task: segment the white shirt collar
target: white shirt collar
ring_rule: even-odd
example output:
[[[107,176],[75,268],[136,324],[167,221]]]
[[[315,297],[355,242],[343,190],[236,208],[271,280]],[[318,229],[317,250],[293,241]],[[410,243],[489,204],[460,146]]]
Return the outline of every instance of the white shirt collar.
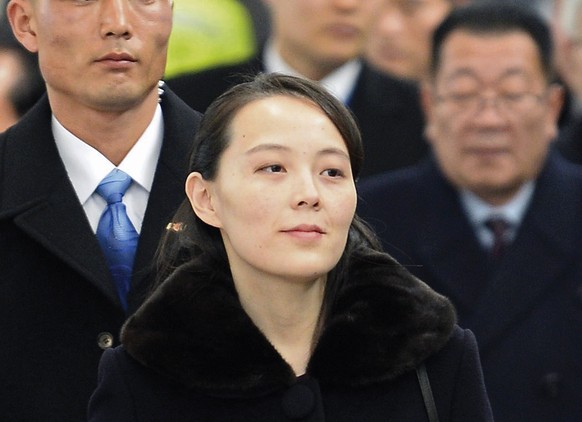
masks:
[[[507,203],[501,206],[493,206],[484,201],[473,193],[467,190],[462,190],[460,194],[461,202],[472,224],[479,226],[484,224],[492,215],[502,217],[515,228],[520,224],[533,195],[535,184],[532,180],[524,184],[513,198]]]
[[[362,62],[358,59],[354,59],[337,68],[318,82],[324,86],[337,98],[345,104],[348,104],[355,86],[357,79],[362,68]],[[276,72],[299,77],[306,77],[298,72],[285,62],[281,56],[275,49],[273,43],[269,41],[265,46],[263,59],[266,72],[271,73]]]
[[[52,121],[52,129],[58,150],[74,188],[82,205],[84,204],[94,192],[100,182],[115,166],[104,156],[98,151],[81,140],[66,129],[53,114]],[[152,120],[142,135],[117,168],[128,174],[132,179],[149,193],[152,185],[155,171],[162,145],[164,128],[161,106],[158,104]],[[83,156],[83,160],[78,159]]]
[[[472,225],[479,242],[487,249],[493,246],[494,240],[493,232],[484,224],[490,217],[498,217],[502,218],[509,223],[509,227],[505,234],[506,241],[513,241],[517,233],[520,224],[532,198],[535,187],[535,183],[531,181],[524,184],[513,198],[507,203],[502,206],[495,207],[485,202],[475,194],[467,190],[460,191],[460,201]]]

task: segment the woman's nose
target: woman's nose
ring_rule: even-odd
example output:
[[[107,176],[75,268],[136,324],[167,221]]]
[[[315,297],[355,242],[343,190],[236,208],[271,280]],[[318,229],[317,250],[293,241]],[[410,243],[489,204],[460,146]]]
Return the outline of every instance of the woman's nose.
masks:
[[[320,204],[320,198],[319,191],[317,187],[316,182],[312,176],[305,176],[298,178],[296,183],[293,201],[296,207],[314,207],[318,208]]]

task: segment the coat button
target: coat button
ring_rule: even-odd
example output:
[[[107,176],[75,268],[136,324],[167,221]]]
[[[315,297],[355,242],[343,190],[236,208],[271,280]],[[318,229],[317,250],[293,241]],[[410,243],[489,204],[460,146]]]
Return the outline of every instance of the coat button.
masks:
[[[559,373],[552,372],[547,374],[542,377],[541,382],[541,386],[544,393],[547,397],[552,398],[557,398],[560,394],[561,385],[562,377]]]
[[[315,396],[313,391],[308,386],[301,384],[295,384],[287,390],[282,399],[282,406],[284,414],[291,420],[295,420],[302,419],[309,415],[315,409]]]
[[[102,349],[104,350],[112,347],[113,345],[113,336],[111,333],[107,332],[103,332],[99,334],[98,333],[97,342],[98,346]]]

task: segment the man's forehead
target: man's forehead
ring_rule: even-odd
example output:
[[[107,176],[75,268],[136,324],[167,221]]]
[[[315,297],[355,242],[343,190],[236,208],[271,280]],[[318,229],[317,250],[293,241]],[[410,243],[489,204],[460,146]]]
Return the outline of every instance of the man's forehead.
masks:
[[[544,74],[540,53],[534,41],[527,33],[519,32],[484,34],[455,31],[443,42],[439,61],[440,63],[435,75],[438,79],[448,81],[460,78],[479,77],[484,74],[490,79],[500,80],[504,78],[519,77],[530,79],[534,78],[538,75],[543,78]]]
[[[495,66],[505,65],[506,71],[515,73],[537,62],[538,67],[542,64],[539,49],[530,35],[522,31],[481,33],[458,30],[451,33],[443,42],[440,54],[440,70],[449,69],[452,63],[470,69],[472,64],[477,67],[490,63]],[[465,64],[458,64],[460,62]]]

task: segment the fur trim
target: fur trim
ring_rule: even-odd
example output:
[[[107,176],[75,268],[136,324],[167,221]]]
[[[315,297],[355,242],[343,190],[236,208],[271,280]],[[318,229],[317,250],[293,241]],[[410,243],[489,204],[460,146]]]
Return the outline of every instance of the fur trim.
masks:
[[[142,306],[126,323],[122,331],[122,341],[130,355],[147,367],[188,387],[214,395],[227,396],[260,395],[293,384],[296,378],[291,369],[243,310],[230,277],[212,279],[206,274],[197,273],[186,263],[176,271]],[[437,294],[390,258],[380,255],[352,263],[348,283],[340,291],[327,323],[310,360],[307,372],[322,384],[351,387],[359,387],[393,379],[414,367],[444,346],[450,336],[456,320],[454,309],[448,300]]]
[[[348,387],[363,386],[393,379],[405,372],[413,369],[424,360],[442,348],[449,339],[456,321],[455,311],[449,300],[438,294],[412,275],[394,260],[383,254],[352,262],[352,269],[349,277],[350,283],[340,292],[335,308],[319,341],[309,364],[309,371],[323,384],[343,385]]]

